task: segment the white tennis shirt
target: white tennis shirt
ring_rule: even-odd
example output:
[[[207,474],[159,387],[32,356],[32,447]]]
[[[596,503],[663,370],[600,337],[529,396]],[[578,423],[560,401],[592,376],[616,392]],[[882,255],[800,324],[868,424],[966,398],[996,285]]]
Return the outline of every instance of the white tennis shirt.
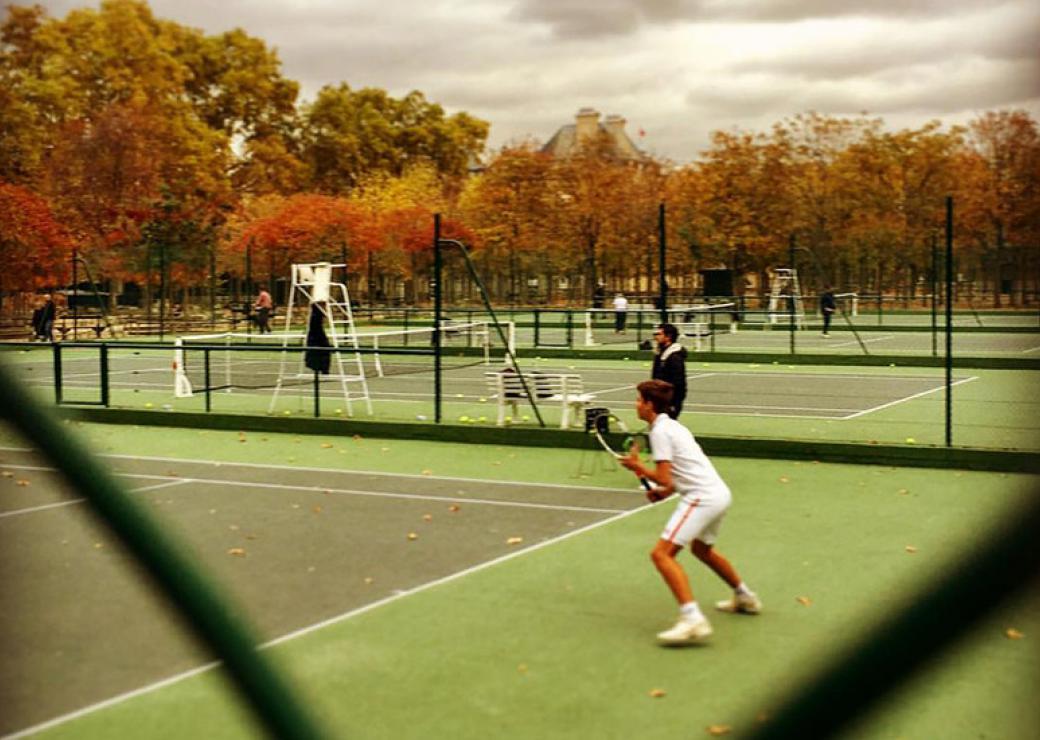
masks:
[[[666,461],[671,463],[673,481],[677,492],[686,499],[696,498],[707,499],[715,495],[729,496],[729,489],[688,428],[663,413],[657,415],[649,431],[649,439],[652,456],[655,462]]]

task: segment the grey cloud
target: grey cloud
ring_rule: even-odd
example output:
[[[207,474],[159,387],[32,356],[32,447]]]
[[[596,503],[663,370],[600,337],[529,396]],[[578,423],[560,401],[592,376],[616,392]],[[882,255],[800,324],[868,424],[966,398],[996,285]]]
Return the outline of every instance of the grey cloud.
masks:
[[[1023,5],[1023,0],[1007,0],[1003,3],[995,3],[990,0],[876,0],[866,3],[861,0],[604,0],[591,4],[582,0],[522,0],[510,14],[513,19],[546,25],[558,38],[591,38],[635,33],[646,26],[706,22],[790,22],[851,17],[911,19],[954,15],[980,8],[990,9],[1001,4]]]

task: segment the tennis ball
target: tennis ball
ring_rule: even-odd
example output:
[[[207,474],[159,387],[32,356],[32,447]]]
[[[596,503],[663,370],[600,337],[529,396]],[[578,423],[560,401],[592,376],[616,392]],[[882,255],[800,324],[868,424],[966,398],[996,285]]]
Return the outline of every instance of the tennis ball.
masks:
[[[522,418],[523,421],[529,421],[529,418],[531,418],[527,415],[523,415]]]
[[[282,413],[287,416],[291,415],[292,412],[290,410],[286,410]]]
[[[423,421],[427,420],[427,416],[423,414],[417,414],[416,417],[417,420]]]
[[[148,402],[144,404],[145,408],[153,408],[153,404],[150,402]]]
[[[911,437],[909,437],[905,440],[907,444],[915,444],[915,439]]]
[[[479,402],[484,403],[488,400],[487,399],[486,397],[480,397],[479,400]]]
[[[479,422],[483,423],[487,421],[487,417],[486,416],[482,416],[480,417],[479,418]]]
[[[469,421],[469,417],[466,415],[461,415],[458,420],[461,422],[465,423],[465,422]]]
[[[343,413],[342,409],[338,408],[334,410],[336,414],[341,414]]]

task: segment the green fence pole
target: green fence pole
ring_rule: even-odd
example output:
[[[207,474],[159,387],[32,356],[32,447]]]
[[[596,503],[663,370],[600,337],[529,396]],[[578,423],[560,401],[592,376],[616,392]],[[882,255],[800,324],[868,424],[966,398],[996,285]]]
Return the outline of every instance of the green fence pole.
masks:
[[[953,197],[949,195],[946,199],[946,262],[945,266],[946,286],[946,347],[945,370],[946,381],[945,400],[945,443],[947,447],[952,447],[952,405],[953,325]]]
[[[318,738],[327,736],[319,731],[289,687],[257,649],[258,642],[244,622],[235,616],[238,612],[201,571],[183,546],[140,505],[129,496],[111,473],[44,407],[33,398],[4,364],[0,363],[0,413],[57,468],[62,477],[89,502],[92,509],[143,566],[159,588],[172,602],[198,639],[222,660],[232,680],[272,735],[283,738]]]

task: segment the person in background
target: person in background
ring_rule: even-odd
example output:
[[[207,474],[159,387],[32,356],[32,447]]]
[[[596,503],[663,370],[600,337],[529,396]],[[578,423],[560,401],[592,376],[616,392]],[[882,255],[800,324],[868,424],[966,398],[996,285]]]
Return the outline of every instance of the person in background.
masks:
[[[273,302],[270,294],[266,289],[261,288],[254,306],[256,313],[256,324],[261,334],[266,333],[271,333],[269,322],[273,306]]]
[[[822,337],[829,337],[829,330],[832,318],[837,309],[836,300],[832,288],[828,285],[820,297],[820,309],[823,319],[823,326]]]
[[[57,308],[55,301],[54,293],[49,293],[40,311],[39,321],[37,327],[37,336],[42,341],[53,341],[53,334]]]
[[[613,306],[615,313],[615,333],[621,334],[626,332],[628,302],[623,294],[618,292],[613,300]]]
[[[687,392],[685,360],[688,352],[678,341],[678,328],[666,322],[655,329],[653,337],[656,344],[654,351],[652,370],[652,379],[664,381],[672,385],[673,391],[671,406],[666,413],[673,419],[679,418]]]

